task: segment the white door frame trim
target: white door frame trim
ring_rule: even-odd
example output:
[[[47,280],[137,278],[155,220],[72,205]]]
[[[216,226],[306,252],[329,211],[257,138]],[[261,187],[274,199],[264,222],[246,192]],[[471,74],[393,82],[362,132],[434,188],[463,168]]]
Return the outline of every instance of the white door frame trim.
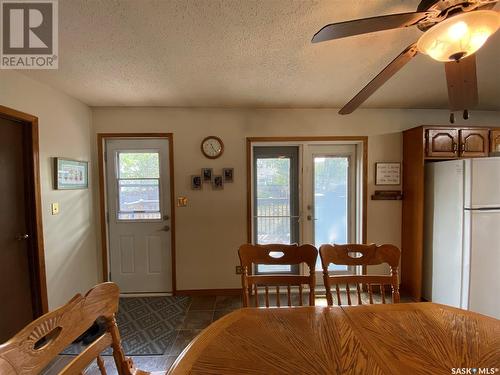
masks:
[[[169,148],[170,193],[171,213],[171,247],[172,279],[172,292],[175,296],[177,290],[176,285],[176,257],[175,246],[176,242],[175,237],[175,192],[174,167],[173,133],[97,133],[98,160],[99,184],[99,199],[101,248],[102,264],[102,281],[109,281],[109,260],[108,235],[107,212],[108,212],[106,196],[106,177],[105,150],[105,142],[109,139],[128,139],[132,138],[141,139],[147,138],[162,139],[167,139]]]

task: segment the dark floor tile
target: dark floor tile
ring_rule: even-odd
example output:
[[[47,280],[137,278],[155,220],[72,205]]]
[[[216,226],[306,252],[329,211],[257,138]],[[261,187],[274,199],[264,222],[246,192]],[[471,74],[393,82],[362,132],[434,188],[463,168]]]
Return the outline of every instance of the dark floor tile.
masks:
[[[202,329],[208,326],[212,322],[214,313],[213,310],[196,310],[192,311],[188,311],[188,312],[182,325],[182,329]]]
[[[239,295],[235,296],[217,296],[216,299],[215,310],[234,310],[242,307],[242,297]]]
[[[401,296],[400,298],[400,302],[403,303],[408,303],[417,302],[415,301],[410,297],[408,296]]]
[[[60,371],[69,363],[75,358],[75,356],[71,356],[67,355],[69,356],[57,356],[41,373],[41,375],[52,375],[59,374]]]
[[[213,321],[215,321],[228,314],[234,311],[235,310],[215,310],[214,313]]]
[[[165,368],[166,370],[170,369],[170,368],[173,364],[177,358],[177,356],[169,355],[168,356],[164,356],[165,364]]]
[[[176,356],[135,356],[131,358],[134,362],[136,368],[145,371],[149,372],[158,371],[165,371],[169,369],[172,364],[175,360]]]
[[[107,375],[118,375],[118,371],[113,357],[111,356],[102,356],[103,359]],[[94,360],[87,368],[84,373],[86,375],[101,375],[101,373],[96,361]]]
[[[196,329],[186,329],[184,330],[179,330],[177,337],[169,353],[168,352],[169,356],[178,356],[184,349],[202,330]]]
[[[213,310],[215,305],[216,298],[215,294],[214,296],[196,296],[192,297],[191,304],[190,303],[189,311],[196,310]]]

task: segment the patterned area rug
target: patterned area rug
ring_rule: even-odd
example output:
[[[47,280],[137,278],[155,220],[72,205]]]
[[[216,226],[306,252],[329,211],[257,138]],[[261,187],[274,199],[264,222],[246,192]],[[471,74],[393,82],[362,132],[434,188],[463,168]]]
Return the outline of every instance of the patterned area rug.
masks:
[[[167,352],[172,345],[176,338],[177,332],[185,317],[190,301],[190,297],[182,297],[166,296],[164,297],[136,297],[120,298],[119,309],[116,318],[122,340],[122,346],[126,355],[161,355]],[[62,354],[77,354],[85,347],[80,343],[76,343],[67,348]],[[112,355],[111,349],[107,349],[102,355]]]

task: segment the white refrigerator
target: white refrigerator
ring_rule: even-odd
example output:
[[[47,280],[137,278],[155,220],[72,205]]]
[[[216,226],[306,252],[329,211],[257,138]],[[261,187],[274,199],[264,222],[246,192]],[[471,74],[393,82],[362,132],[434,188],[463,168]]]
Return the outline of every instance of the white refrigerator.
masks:
[[[470,310],[500,319],[500,157],[435,162],[426,165],[425,208],[425,228],[423,270],[423,295],[426,300]]]

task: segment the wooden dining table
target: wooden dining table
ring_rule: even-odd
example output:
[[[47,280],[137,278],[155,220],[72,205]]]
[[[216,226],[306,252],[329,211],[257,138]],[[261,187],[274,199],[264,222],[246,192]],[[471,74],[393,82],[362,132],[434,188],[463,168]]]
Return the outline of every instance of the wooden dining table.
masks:
[[[433,303],[403,303],[399,304],[350,306],[271,308],[245,308],[234,311],[213,323],[191,342],[181,354],[170,369],[169,374],[351,374],[458,374],[462,373],[481,374],[500,374],[500,320],[467,311]]]

